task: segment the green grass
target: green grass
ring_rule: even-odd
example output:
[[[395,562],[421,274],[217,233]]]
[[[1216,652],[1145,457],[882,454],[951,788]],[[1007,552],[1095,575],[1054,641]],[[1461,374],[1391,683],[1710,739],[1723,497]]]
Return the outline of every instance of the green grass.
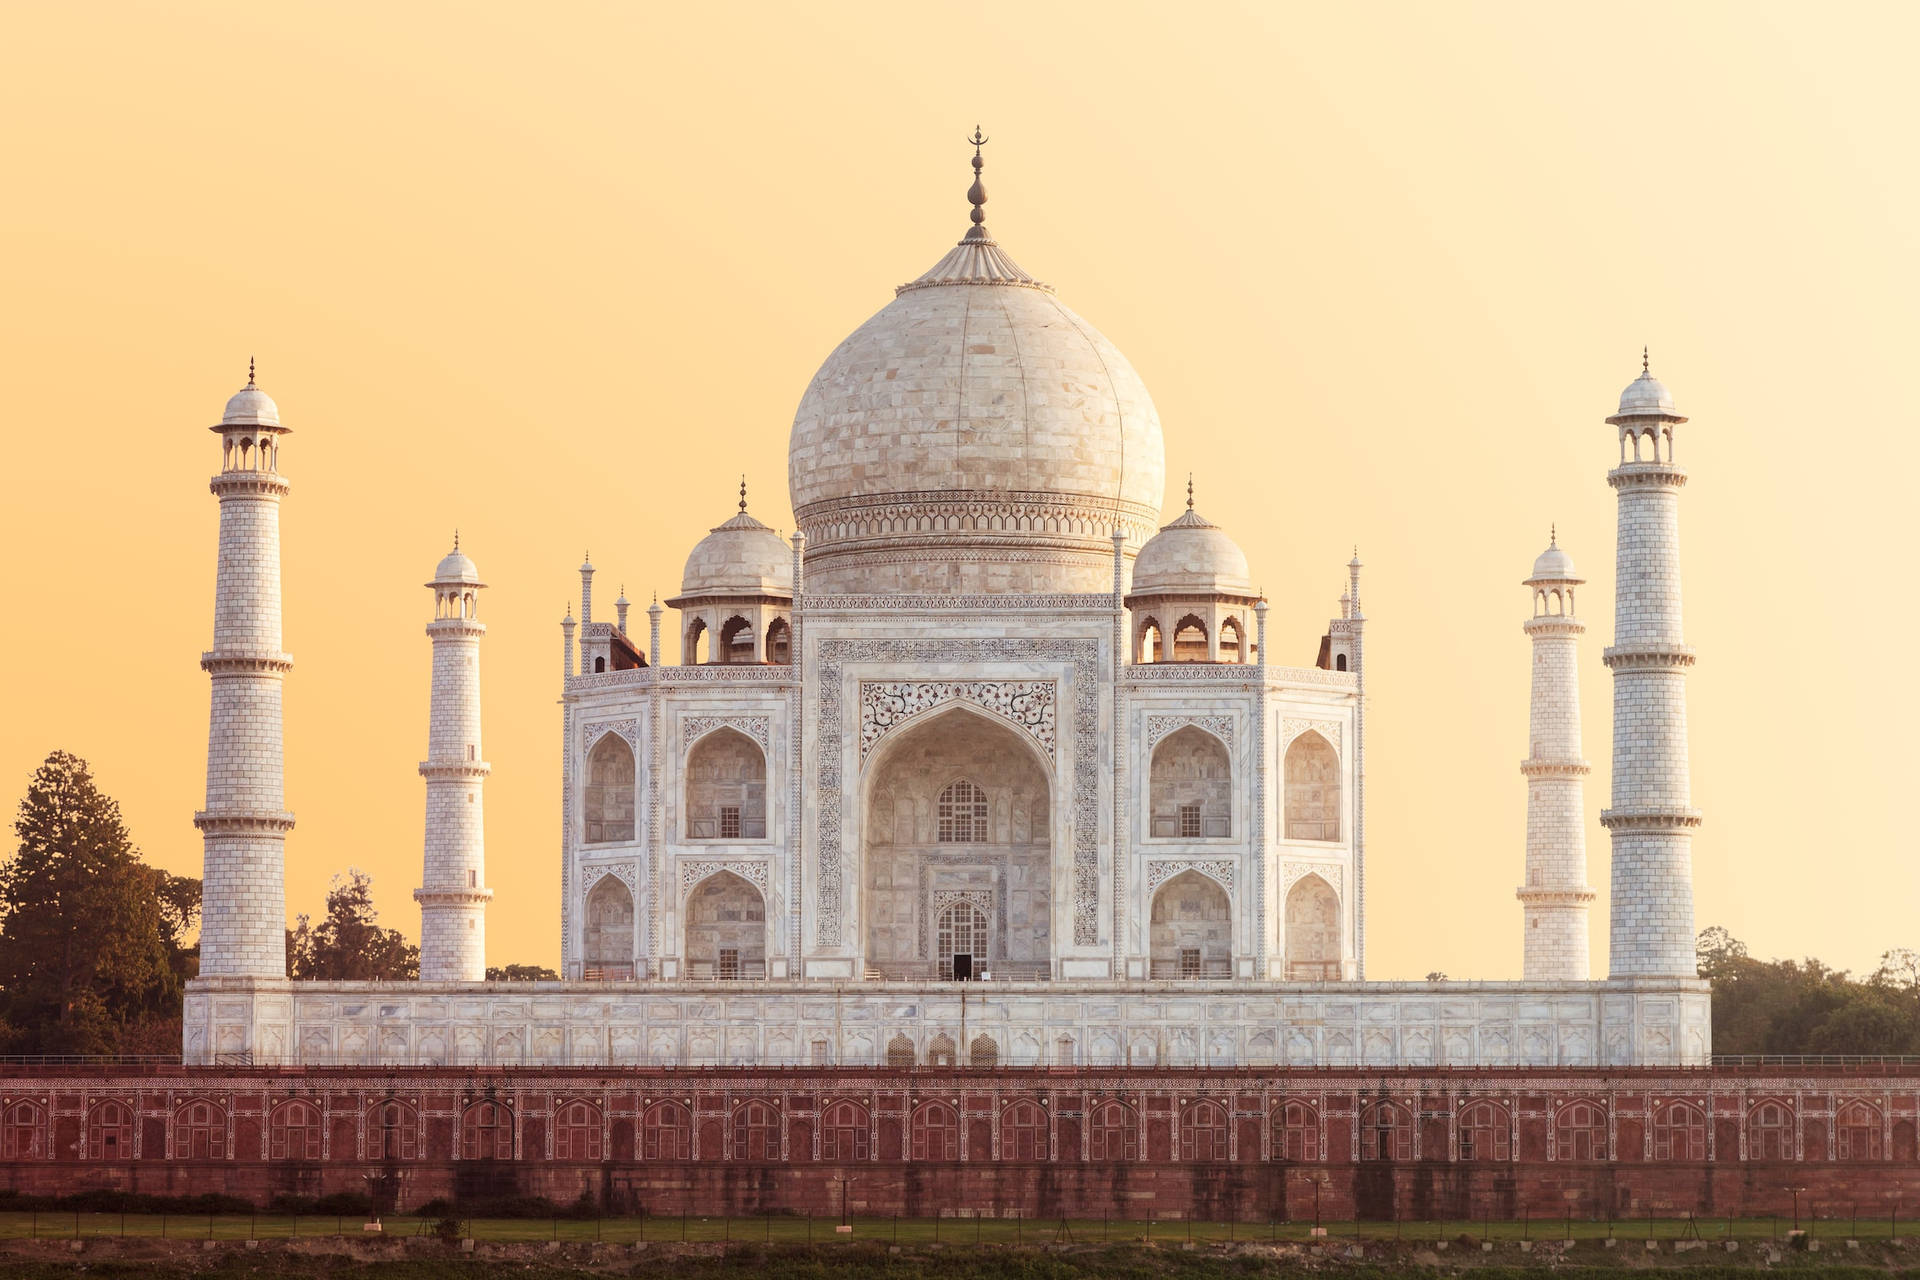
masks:
[[[756,1217],[670,1216],[591,1219],[460,1219],[460,1235],[488,1242],[721,1242],[829,1246],[851,1243],[1035,1245],[1146,1242],[1159,1244],[1310,1240],[1312,1223],[1103,1220],[972,1218],[922,1219],[856,1218],[851,1234],[836,1233],[837,1218],[777,1215]],[[1792,1224],[1787,1218],[1649,1219],[1643,1217],[1604,1222],[1572,1220],[1413,1222],[1326,1222],[1328,1242],[1374,1241],[1433,1242],[1469,1237],[1476,1242],[1603,1240],[1611,1236],[1623,1242],[1690,1239],[1784,1240]],[[368,1236],[359,1217],[105,1214],[0,1213],[0,1239],[149,1238],[236,1240]],[[1833,1217],[1802,1221],[1802,1227],[1821,1240],[1888,1240],[1896,1225],[1888,1216],[1870,1218]],[[433,1235],[435,1221],[400,1214],[384,1219],[382,1236]],[[1897,1224],[1900,1238],[1920,1238],[1920,1222],[1902,1218]]]

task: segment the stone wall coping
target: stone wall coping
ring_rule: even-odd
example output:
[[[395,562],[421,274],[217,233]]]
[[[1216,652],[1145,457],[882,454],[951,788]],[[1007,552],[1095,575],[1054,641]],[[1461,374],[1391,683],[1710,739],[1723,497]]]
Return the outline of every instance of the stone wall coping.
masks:
[[[563,994],[631,997],[642,994],[673,995],[785,994],[818,997],[835,993],[854,996],[909,993],[930,997],[972,995],[979,998],[1081,994],[1237,998],[1283,995],[1352,998],[1418,995],[1437,998],[1470,994],[1567,996],[1696,994],[1710,991],[1707,980],[1666,977],[1626,977],[1584,982],[1527,982],[1522,980],[1372,981],[1289,982],[1254,980],[1209,981],[1080,979],[1022,982],[931,983],[834,980],[794,980],[686,981],[651,979],[622,982],[331,982],[235,977],[207,977],[190,980],[187,991],[212,995],[240,992],[322,996],[340,994],[395,997],[455,995],[529,996]]]

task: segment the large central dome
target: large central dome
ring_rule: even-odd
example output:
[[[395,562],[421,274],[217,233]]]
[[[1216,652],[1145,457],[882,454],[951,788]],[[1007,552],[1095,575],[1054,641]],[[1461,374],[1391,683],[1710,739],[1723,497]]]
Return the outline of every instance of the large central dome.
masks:
[[[1124,530],[1129,558],[1156,526],[1164,491],[1164,448],[1158,416],[1144,384],[1115,346],[1011,260],[985,230],[976,150],[972,228],[961,242],[837,347],[816,373],[797,410],[790,441],[789,478],[795,518],[806,537],[806,590],[830,593],[1108,592],[1112,590],[1112,533]]]

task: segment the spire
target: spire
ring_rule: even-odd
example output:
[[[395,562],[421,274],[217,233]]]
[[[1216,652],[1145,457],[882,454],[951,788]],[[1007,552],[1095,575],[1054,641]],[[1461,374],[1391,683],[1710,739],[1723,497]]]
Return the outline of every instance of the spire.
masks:
[[[1557,522],[1550,524],[1550,549],[1557,546]]]
[[[981,149],[988,140],[977,125],[974,133],[968,140],[975,148],[972,164],[975,179],[967,192],[969,203],[973,206],[969,217],[973,225],[965,237],[968,241],[991,239],[985,227],[983,207],[987,200],[987,193],[981,178],[983,163]]]
[[[1187,500],[1186,504],[1189,511],[1194,510],[1194,493],[1193,474],[1190,470],[1187,482]]]
[[[1650,376],[1650,362],[1649,347],[1643,343],[1643,376]]]
[[[745,513],[747,509],[747,493],[746,478],[743,472],[741,478],[739,492],[739,509],[741,513]]]
[[[459,532],[456,526],[453,536],[453,549],[458,552],[460,544]]]
[[[255,378],[255,358],[250,354],[249,361],[249,380],[247,385],[250,389],[256,385]]]

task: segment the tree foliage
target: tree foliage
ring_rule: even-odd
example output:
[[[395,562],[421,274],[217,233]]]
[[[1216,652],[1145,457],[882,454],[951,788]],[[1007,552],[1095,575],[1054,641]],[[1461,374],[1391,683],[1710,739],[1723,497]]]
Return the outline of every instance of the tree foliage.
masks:
[[[17,1053],[178,1052],[182,985],[197,972],[197,949],[184,945],[199,915],[200,882],[146,865],[131,841],[116,802],[99,790],[84,759],[56,750],[36,771],[16,816],[17,851],[0,869],[0,989],[4,994],[8,1046]]]
[[[1862,981],[1813,959],[1760,961],[1750,956],[1747,947],[1723,928],[1714,927],[1699,933],[1696,949],[1699,975],[1711,981],[1714,1049],[1717,1054],[1823,1054],[1888,1055],[1920,1053],[1920,954],[1910,949],[1888,950],[1874,973]]]
[[[543,966],[519,964],[512,964],[503,966],[488,966],[485,971],[485,980],[490,981],[559,981],[559,976],[556,971]]]
[[[287,935],[288,976],[296,979],[330,981],[387,981],[416,980],[419,968],[419,947],[407,943],[398,930],[379,927],[371,893],[371,876],[355,867],[344,876],[334,875],[325,902],[325,914],[317,925],[303,912]]]

